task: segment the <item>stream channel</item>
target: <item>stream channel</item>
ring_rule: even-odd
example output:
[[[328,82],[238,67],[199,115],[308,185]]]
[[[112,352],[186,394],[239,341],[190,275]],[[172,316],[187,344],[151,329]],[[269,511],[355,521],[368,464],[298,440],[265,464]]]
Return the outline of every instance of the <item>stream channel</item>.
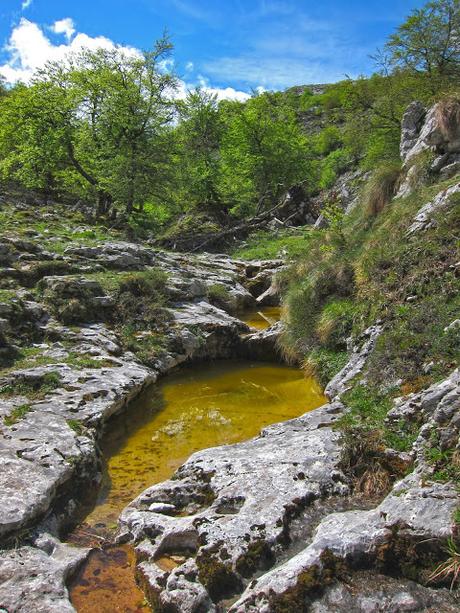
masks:
[[[116,530],[116,522],[123,508],[148,487],[170,478],[175,471],[192,453],[206,448],[243,441],[257,435],[261,429],[270,424],[290,419],[322,405],[325,401],[321,388],[314,379],[304,377],[299,369],[276,363],[241,360],[225,360],[184,366],[145,389],[124,413],[112,418],[101,443],[104,464],[102,480],[96,500],[87,510],[86,517],[67,538],[71,544],[96,546],[69,586],[71,600],[78,613],[136,613],[150,610],[135,580],[135,554],[131,545],[108,545]],[[270,308],[245,314],[244,319],[252,328],[264,329],[279,319],[279,308]],[[175,562],[164,560],[166,566]]]

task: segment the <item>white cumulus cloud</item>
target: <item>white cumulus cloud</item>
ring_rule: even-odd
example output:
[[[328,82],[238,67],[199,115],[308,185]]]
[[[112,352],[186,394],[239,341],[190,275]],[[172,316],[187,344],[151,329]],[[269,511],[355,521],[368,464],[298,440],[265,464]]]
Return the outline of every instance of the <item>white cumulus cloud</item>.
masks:
[[[91,37],[84,33],[75,33],[75,28],[72,20],[68,18],[55,22],[51,27],[52,32],[64,34],[68,40],[66,44],[53,44],[39,25],[23,17],[17,26],[13,28],[8,42],[4,49],[9,56],[6,62],[0,66],[0,73],[8,82],[13,83],[20,81],[28,83],[35,72],[42,67],[49,61],[56,61],[64,59],[68,54],[80,51],[85,47],[93,50],[100,48],[109,49],[115,48],[115,43],[104,36]],[[128,53],[136,54],[140,52],[131,47],[124,47]],[[74,33],[75,37],[69,40]]]
[[[93,50],[100,48],[111,50],[115,48],[115,42],[103,36],[92,37],[84,33],[78,32],[72,19],[66,18],[54,22],[49,28],[54,34],[62,34],[67,38],[66,43],[54,44],[45,33],[45,29],[33,22],[23,17],[18,24],[12,30],[7,45],[3,48],[7,55],[7,61],[0,68],[0,74],[11,84],[21,81],[25,83],[29,82],[37,70],[45,66],[48,61],[57,61],[65,59],[68,55],[86,48]],[[205,77],[199,76],[197,84],[179,81],[178,91],[175,95],[180,98],[185,97],[187,90],[199,85],[211,93],[216,93],[219,99],[229,99],[245,100],[250,96],[245,92],[236,90],[232,87],[214,88]],[[173,59],[166,59],[162,65],[162,69],[172,69],[174,65]],[[127,54],[134,55],[140,55],[140,51],[133,47],[123,47]]]
[[[23,0],[22,4],[21,5],[22,10],[25,10],[31,6],[33,0]]]
[[[70,18],[65,18],[55,22],[51,27],[52,31],[57,34],[64,34],[69,41],[75,32],[75,28],[73,20]]]

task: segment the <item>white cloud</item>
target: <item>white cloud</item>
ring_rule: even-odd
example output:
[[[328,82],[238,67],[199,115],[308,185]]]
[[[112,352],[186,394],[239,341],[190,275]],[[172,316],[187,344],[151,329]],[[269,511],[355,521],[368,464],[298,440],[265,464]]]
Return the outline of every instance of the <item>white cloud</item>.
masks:
[[[194,69],[194,63],[190,61],[186,63],[185,70],[188,72],[192,72]]]
[[[8,82],[13,83],[20,81],[29,82],[35,72],[42,67],[49,61],[62,60],[71,53],[81,51],[84,47],[94,50],[99,48],[108,49],[115,49],[115,43],[104,36],[91,37],[84,33],[78,33],[66,44],[60,44],[54,45],[37,24],[26,19],[22,18],[17,26],[13,29],[5,49],[9,57],[5,64],[0,65],[0,73]],[[57,33],[56,26],[58,23],[58,30],[66,35],[74,28],[72,20],[64,19],[59,22],[55,22],[51,28]],[[128,54],[139,54],[137,50],[131,47],[123,47]]]
[[[69,42],[76,30],[74,24],[73,20],[70,18],[65,18],[55,22],[51,27],[52,31],[57,34],[64,34]]]
[[[331,83],[345,78],[346,66],[340,62],[330,62],[317,58],[308,61],[298,58],[276,57],[261,58],[253,54],[249,54],[238,57],[224,57],[205,63],[204,68],[211,77],[220,81],[232,80],[252,86],[261,87],[268,89],[283,89],[296,84],[319,83]],[[349,76],[357,76],[354,71],[348,71]]]
[[[198,75],[197,80],[196,86],[198,86],[205,91],[212,94],[216,95],[218,100],[228,99],[237,100],[243,102],[250,98],[250,94],[246,93],[247,92],[237,90],[232,87],[226,87],[222,88],[216,87],[211,86],[208,79],[202,75]]]
[[[33,0],[23,0],[22,4],[21,6],[22,10],[25,10],[31,6]]]
[[[73,19],[67,18],[55,22],[50,28],[54,33],[66,35],[67,44],[53,44],[39,25],[22,17],[18,25],[13,28],[8,43],[5,48],[9,58],[0,68],[0,74],[10,83],[21,81],[26,83],[30,81],[35,72],[42,67],[49,61],[56,61],[65,59],[69,54],[80,51],[84,48],[95,49],[101,48],[110,50],[115,48],[115,42],[103,36],[91,37],[84,33],[76,32]],[[178,89],[174,96],[178,98],[184,98],[188,90],[200,85],[205,90],[217,95],[219,99],[234,99],[244,101],[250,96],[246,92],[237,90],[231,87],[214,87],[210,84],[208,79],[200,75],[196,83],[187,83],[179,80]],[[166,70],[174,68],[174,60],[168,57],[162,64],[162,68]],[[122,47],[129,55],[139,55],[140,51],[132,47]]]

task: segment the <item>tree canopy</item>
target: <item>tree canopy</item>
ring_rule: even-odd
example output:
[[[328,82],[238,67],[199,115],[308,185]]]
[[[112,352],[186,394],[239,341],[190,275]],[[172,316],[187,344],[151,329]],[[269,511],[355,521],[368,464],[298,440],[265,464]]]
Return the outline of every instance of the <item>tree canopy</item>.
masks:
[[[178,100],[178,80],[166,60],[173,49],[169,39],[161,38],[149,52],[129,52],[119,47],[109,50],[85,50],[60,62],[49,63],[35,75],[30,85],[20,84],[8,89],[0,81],[0,174],[4,181],[14,181],[50,196],[64,196],[91,202],[100,216],[122,211],[127,217],[157,208],[166,217],[198,210],[236,217],[250,216],[272,208],[292,185],[301,184],[308,196],[331,187],[342,172],[357,165],[367,169],[398,159],[400,123],[405,107],[416,98],[429,104],[445,91],[456,93],[460,76],[460,0],[430,0],[423,8],[414,10],[389,39],[378,59],[375,74],[326,86],[320,94],[302,86],[291,91],[254,93],[247,101],[221,100],[204,88],[194,89]]]

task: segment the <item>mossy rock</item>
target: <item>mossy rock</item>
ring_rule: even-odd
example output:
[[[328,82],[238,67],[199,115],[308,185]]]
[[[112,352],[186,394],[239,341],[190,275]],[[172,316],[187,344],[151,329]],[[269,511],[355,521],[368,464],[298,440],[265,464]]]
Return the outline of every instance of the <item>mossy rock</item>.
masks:
[[[199,571],[198,576],[199,580],[207,590],[213,602],[218,602],[224,598],[228,598],[241,591],[243,586],[241,581],[230,565],[224,563],[216,557],[207,552],[201,552],[196,560]]]

